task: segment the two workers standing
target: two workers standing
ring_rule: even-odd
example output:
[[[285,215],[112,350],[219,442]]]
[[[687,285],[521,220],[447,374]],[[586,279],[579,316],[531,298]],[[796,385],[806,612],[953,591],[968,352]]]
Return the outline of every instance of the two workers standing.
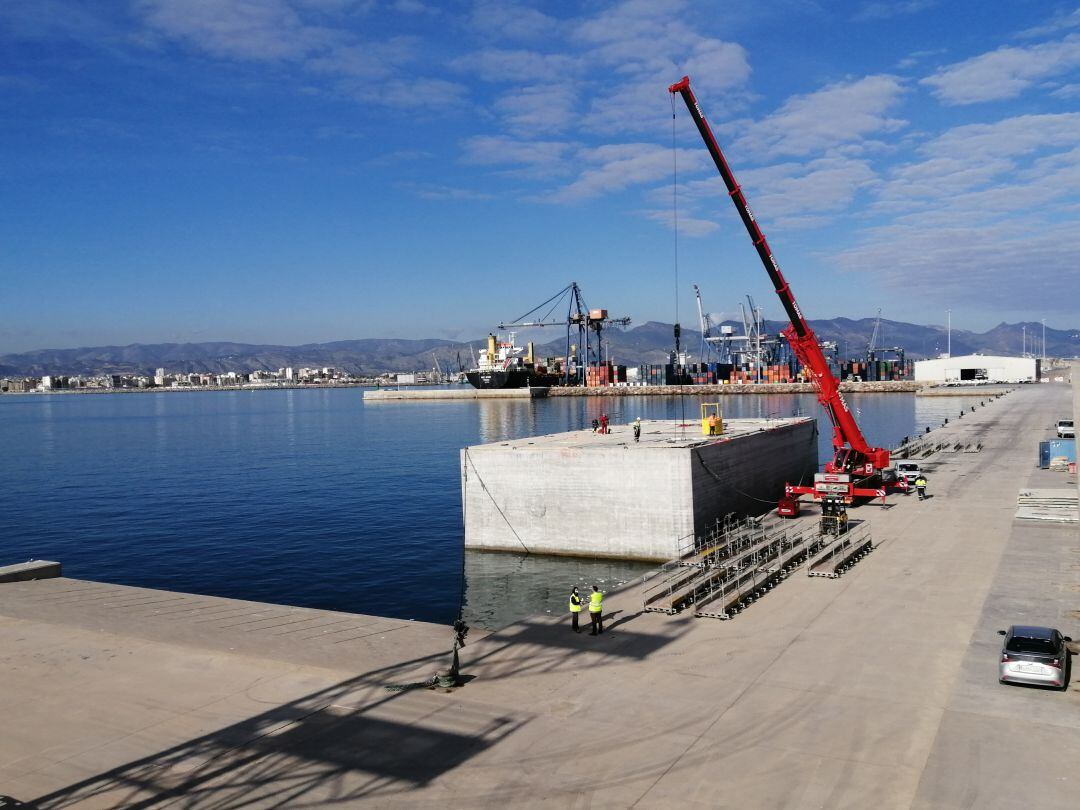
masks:
[[[596,585],[592,585],[592,592],[589,596],[588,609],[591,625],[590,635],[596,635],[603,632],[602,619],[602,609],[603,594]],[[579,615],[582,609],[582,599],[576,587],[574,587],[570,595],[569,607],[572,619],[572,628],[574,632],[580,632],[579,623]]]

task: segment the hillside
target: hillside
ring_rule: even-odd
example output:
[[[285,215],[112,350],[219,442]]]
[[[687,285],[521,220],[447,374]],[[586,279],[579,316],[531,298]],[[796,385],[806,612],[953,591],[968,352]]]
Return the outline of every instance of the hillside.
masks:
[[[317,367],[332,366],[358,374],[431,369],[435,352],[444,368],[456,370],[458,354],[466,366],[485,340],[483,335],[470,342],[430,339],[409,340],[372,338],[295,346],[246,344],[228,342],[145,344],[41,350],[0,356],[0,376],[131,374],[151,375],[158,366],[176,372],[221,372],[292,367]],[[603,332],[608,355],[621,364],[663,363],[673,346],[672,324],[649,322],[625,330],[610,329]],[[984,333],[956,330],[952,331],[952,352],[956,355],[974,353],[1018,355],[1021,351],[1023,328],[1027,329],[1029,351],[1041,348],[1042,324],[1001,324]],[[935,356],[946,350],[945,328],[882,320],[877,346],[903,346],[911,359]],[[874,318],[810,321],[820,339],[837,342],[843,357],[862,356],[874,327]],[[1046,347],[1049,357],[1080,356],[1080,330],[1046,329]],[[701,348],[701,332],[684,328],[682,335],[682,347],[696,358]],[[565,351],[565,332],[563,336],[536,346],[539,357],[562,355]],[[787,324],[769,321],[765,326],[774,333]],[[540,333],[541,339],[552,333]]]

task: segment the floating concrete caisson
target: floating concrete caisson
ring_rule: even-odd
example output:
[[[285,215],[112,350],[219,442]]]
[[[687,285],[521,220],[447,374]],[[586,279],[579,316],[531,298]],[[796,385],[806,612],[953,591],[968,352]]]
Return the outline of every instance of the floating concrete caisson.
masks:
[[[460,452],[465,547],[477,549],[663,561],[676,556],[679,548],[728,513],[759,514],[775,506],[787,482],[811,481],[818,468],[816,421],[810,418],[725,420],[723,436],[703,437],[699,423],[643,420],[640,443],[635,443],[630,425],[617,425],[606,435],[584,430],[469,447]]]

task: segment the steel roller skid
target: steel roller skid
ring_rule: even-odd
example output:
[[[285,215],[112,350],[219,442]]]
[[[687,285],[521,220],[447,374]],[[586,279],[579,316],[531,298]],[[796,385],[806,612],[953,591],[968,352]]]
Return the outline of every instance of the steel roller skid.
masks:
[[[839,536],[820,534],[816,523],[789,524],[766,518],[729,518],[721,521],[704,537],[693,538],[678,557],[643,579],[643,611],[673,614],[692,609],[696,617],[730,619],[770,591],[794,572],[805,566],[809,575],[834,578],[840,576],[873,548],[869,524],[860,523]]]

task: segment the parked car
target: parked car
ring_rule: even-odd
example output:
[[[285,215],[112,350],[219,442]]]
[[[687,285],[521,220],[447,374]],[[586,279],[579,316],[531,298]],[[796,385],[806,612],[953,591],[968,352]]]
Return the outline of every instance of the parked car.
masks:
[[[999,634],[1005,636],[999,666],[999,682],[1004,683],[1015,683],[1058,687],[1063,690],[1068,683],[1069,665],[1069,653],[1066,643],[1071,641],[1070,637],[1064,636],[1056,629],[1044,627],[1013,625],[1007,631],[1001,630]]]
[[[1058,420],[1056,427],[1058,438],[1075,438],[1075,431],[1074,420],[1070,419]]]
[[[895,466],[897,476],[904,478],[909,486],[913,486],[915,481],[922,473],[919,463],[915,461],[898,461]]]

